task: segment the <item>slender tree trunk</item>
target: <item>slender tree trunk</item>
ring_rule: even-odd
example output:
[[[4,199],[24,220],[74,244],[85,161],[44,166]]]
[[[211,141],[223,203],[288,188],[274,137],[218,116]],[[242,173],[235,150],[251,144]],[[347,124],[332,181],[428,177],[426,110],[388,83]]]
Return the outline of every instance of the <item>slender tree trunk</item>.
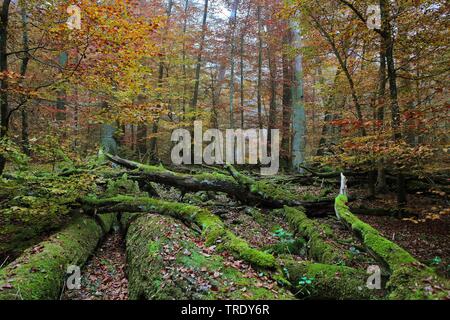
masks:
[[[387,69],[389,81],[390,98],[393,136],[394,141],[400,141],[402,137],[400,121],[400,112],[398,99],[397,79],[394,56],[394,44],[392,27],[390,13],[390,5],[388,0],[380,0],[382,30],[382,34],[385,42],[386,50],[386,55]],[[407,201],[406,196],[406,187],[403,173],[398,173],[397,186],[397,201],[400,206],[405,205]]]
[[[259,5],[257,9],[258,31],[258,68],[257,91],[257,104],[258,120],[259,128],[261,129],[263,128],[262,115],[262,59],[263,61],[262,54],[262,36],[261,13],[261,6]]]
[[[297,22],[291,21],[291,27],[293,34],[293,43],[294,47],[297,51],[297,54],[295,58],[293,70],[293,84],[292,88],[293,108],[293,128],[292,165],[294,170],[301,172],[304,171],[299,167],[304,164],[305,159],[306,137],[306,118],[304,106],[303,75],[303,58],[300,52],[301,46],[301,32],[300,27]]]
[[[195,112],[198,101],[199,92],[200,78],[201,65],[202,61],[202,56],[204,45],[206,34],[207,21],[208,9],[209,0],[205,0],[202,24],[202,29],[201,36],[197,58],[196,71],[195,76],[194,91],[192,100],[191,105],[192,110]]]
[[[7,41],[8,35],[9,9],[11,0],[4,0],[1,10],[0,17],[0,72],[3,73],[8,71]],[[9,124],[9,119],[8,114],[9,110],[8,101],[8,82],[7,77],[2,77],[0,81],[0,114],[1,118],[0,123],[0,140],[4,139],[7,135]],[[0,176],[3,172],[5,167],[6,162],[6,158],[0,154]]]
[[[240,49],[240,103],[241,123],[241,129],[244,129],[244,37],[245,35],[244,30],[241,30]]]
[[[378,102],[377,111],[377,121],[379,122],[380,128],[383,128],[385,108],[385,94],[387,81],[386,72],[386,68],[385,45],[382,37],[380,40],[380,51],[379,55],[380,59],[379,74]],[[377,179],[376,188],[378,192],[385,192],[387,187],[386,182],[386,173],[384,167],[383,160],[379,160],[377,165],[378,173]]]
[[[282,155],[285,167],[289,167],[290,163],[290,140],[291,122],[292,108],[291,110],[292,102],[292,87],[291,89],[292,81],[292,61],[289,57],[286,49],[291,43],[291,31],[289,27],[286,27],[286,31],[283,37],[282,67],[283,71],[283,85],[282,108],[282,127],[283,125],[282,134]]]
[[[316,16],[310,15],[318,29],[322,35],[327,41],[331,47],[335,56],[338,60],[339,64],[347,79],[350,88],[352,100],[353,100],[357,118],[360,123],[360,132],[361,136],[367,136],[366,130],[364,126],[364,120],[362,112],[362,108],[359,102],[359,99],[356,90],[354,82],[349,70],[346,62],[341,55],[337,47],[335,42],[329,33],[325,29],[320,22]]]
[[[230,128],[234,128],[234,96],[235,90],[234,86],[235,80],[234,82],[235,72],[235,63],[234,59],[235,53],[235,37],[236,29],[237,11],[239,0],[234,0],[232,7],[230,22],[231,22],[231,31],[230,40],[231,44],[230,65],[230,91],[229,104],[229,108]]]
[[[65,121],[67,117],[66,110],[66,91],[63,89],[59,89],[57,93],[57,98],[56,107],[57,111],[56,116],[56,120],[61,121]],[[66,66],[68,61],[68,53],[66,52],[62,52],[59,56],[59,64],[61,68],[61,72],[63,72],[63,70]]]
[[[22,2],[21,11],[22,23],[23,33],[22,35],[24,56],[23,56],[20,70],[21,80],[22,81],[26,74],[29,62],[29,48],[28,25],[28,19],[26,9]],[[26,155],[30,156],[29,137],[28,112],[25,105],[23,105],[21,110],[22,134],[22,150]]]
[[[182,66],[183,80],[183,89],[182,106],[183,120],[185,119],[186,107],[187,82],[187,78],[186,57],[186,41],[185,36],[186,38],[187,24],[187,13],[189,5],[189,0],[186,0],[185,3],[184,12],[183,33],[183,49],[182,58],[183,62]]]
[[[269,45],[268,52],[269,71],[270,75],[270,99],[269,112],[268,127],[269,131],[268,140],[270,146],[272,142],[271,129],[275,129],[277,119],[276,115],[276,111],[277,105],[276,106],[277,78],[276,79],[277,72],[276,57],[272,56],[275,54],[275,50],[271,50]]]

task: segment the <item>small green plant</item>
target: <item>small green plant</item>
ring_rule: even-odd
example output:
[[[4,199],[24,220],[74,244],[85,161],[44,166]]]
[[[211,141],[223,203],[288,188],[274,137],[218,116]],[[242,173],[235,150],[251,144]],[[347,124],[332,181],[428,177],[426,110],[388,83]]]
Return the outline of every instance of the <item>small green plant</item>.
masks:
[[[351,246],[349,250],[351,254],[352,255],[359,255],[361,252],[356,248],[352,246],[352,248]]]
[[[278,228],[273,234],[274,237],[278,237],[281,241],[287,241],[292,240],[293,235],[282,228]]]
[[[431,261],[431,264],[434,265],[438,265],[442,263],[442,259],[438,256],[434,257]]]
[[[311,290],[313,289],[315,285],[314,284],[315,278],[313,277],[302,276],[298,281],[298,287],[300,288],[298,292],[297,291],[297,295],[299,294],[306,295],[310,295],[311,293],[310,289]]]

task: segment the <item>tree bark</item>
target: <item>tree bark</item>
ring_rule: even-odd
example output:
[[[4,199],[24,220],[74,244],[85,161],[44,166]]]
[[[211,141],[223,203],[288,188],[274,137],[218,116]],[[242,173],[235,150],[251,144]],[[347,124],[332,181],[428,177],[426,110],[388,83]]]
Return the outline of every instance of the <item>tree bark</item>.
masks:
[[[200,75],[202,59],[203,50],[206,34],[207,21],[209,0],[205,0],[204,5],[204,7],[202,25],[201,37],[199,45],[199,50],[197,56],[197,60],[195,77],[194,88],[193,99],[192,97],[191,107],[194,112],[196,112],[196,109],[198,101],[199,91],[200,79]]]
[[[1,10],[0,17],[0,73],[6,73],[8,69],[7,41],[8,35],[9,11],[11,0],[4,0]],[[6,76],[2,76],[0,82],[0,90],[1,88],[0,97],[0,140],[6,138],[8,132],[9,124],[9,118],[8,111],[9,113],[8,98],[8,81]],[[6,158],[0,153],[0,176],[3,172],[5,167],[6,162]]]
[[[300,52],[297,52],[294,62],[293,73],[293,77],[294,77],[292,89],[293,91],[292,95],[293,101],[293,132],[292,155],[292,162],[293,170],[300,172],[302,172],[301,166],[303,165],[305,160],[306,136],[306,116],[304,106],[303,70],[303,58]],[[300,26],[297,22],[291,21],[291,27],[293,34],[293,40],[294,48],[299,51],[301,49],[302,43]]]

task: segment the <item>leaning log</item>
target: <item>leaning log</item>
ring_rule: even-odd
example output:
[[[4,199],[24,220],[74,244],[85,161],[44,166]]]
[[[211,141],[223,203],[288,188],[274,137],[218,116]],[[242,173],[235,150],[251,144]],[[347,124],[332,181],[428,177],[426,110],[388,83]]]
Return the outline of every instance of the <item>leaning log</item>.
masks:
[[[73,265],[81,267],[87,260],[96,248],[103,235],[111,228],[113,215],[103,215],[97,219],[102,222],[101,225],[91,218],[83,215],[77,217],[61,231],[56,233],[47,240],[29,249],[25,250],[23,254],[6,267],[0,270],[0,300],[54,300],[60,298],[64,283],[67,267]]]
[[[446,279],[441,278],[430,268],[421,263],[408,252],[393,242],[385,238],[374,228],[361,220],[351,213],[347,204],[348,199],[345,193],[341,193],[336,199],[335,206],[336,213],[341,220],[356,236],[360,240],[371,255],[380,262],[383,267],[389,272],[390,278],[387,284],[387,288],[389,292],[389,298],[394,299],[442,299],[450,297],[450,282]]]
[[[190,229],[169,217],[159,215],[145,214],[136,215],[124,214],[122,220],[126,226],[131,218],[126,237],[127,267],[129,283],[129,299],[150,300],[177,300],[192,299],[196,300],[215,299],[250,299],[254,300],[293,299],[293,295],[284,288],[279,287],[275,281],[271,280],[269,286],[265,286],[258,278],[258,274],[246,268],[242,270],[241,263],[235,265],[224,256],[217,253],[214,247],[209,247],[196,240],[196,234]],[[253,274],[252,278],[248,276],[249,272]]]

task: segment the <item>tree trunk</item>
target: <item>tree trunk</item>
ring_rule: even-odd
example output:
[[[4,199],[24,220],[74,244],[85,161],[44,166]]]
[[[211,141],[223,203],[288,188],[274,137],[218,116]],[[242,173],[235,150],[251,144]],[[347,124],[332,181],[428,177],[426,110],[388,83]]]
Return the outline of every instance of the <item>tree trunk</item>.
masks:
[[[292,61],[289,57],[287,52],[287,48],[291,43],[291,31],[288,27],[283,37],[282,65],[283,71],[283,85],[282,108],[282,157],[286,167],[290,167],[290,148],[291,132],[292,98]]]
[[[390,5],[388,0],[380,0],[382,31],[382,37],[383,35],[386,51],[386,55],[387,69],[389,81],[390,98],[393,136],[394,141],[398,141],[402,139],[400,120],[400,112],[398,100],[397,78],[395,65],[394,52],[394,45],[393,34],[390,13]],[[406,196],[406,188],[403,173],[398,173],[397,192],[397,201],[400,206],[405,205],[407,201]]]
[[[22,22],[23,34],[23,46],[24,56],[23,56],[20,70],[21,80],[19,81],[23,81],[27,70],[30,57],[29,54],[29,48],[28,25],[28,19],[26,9],[22,4],[21,11]],[[22,133],[22,149],[24,154],[30,156],[29,135],[28,112],[24,104],[21,111]]]
[[[197,56],[197,60],[195,78],[193,98],[192,97],[191,107],[194,112],[196,111],[196,107],[198,102],[199,91],[200,79],[200,75],[202,59],[203,49],[205,40],[207,23],[208,8],[209,0],[205,0],[204,7],[202,25],[201,40],[200,38],[199,50]],[[196,116],[194,116],[195,120]]]
[[[293,75],[294,77],[292,89],[293,105],[293,128],[292,165],[294,170],[302,172],[301,166],[304,164],[305,159],[306,137],[306,118],[304,106],[303,77],[303,73],[302,56],[300,52],[297,52],[294,63],[294,68]],[[300,27],[297,22],[291,21],[291,27],[293,34],[293,40],[294,48],[299,51],[301,48],[301,32]]]
[[[1,10],[0,17],[0,72],[4,73],[8,71],[7,41],[8,35],[9,9],[11,0],[4,0]],[[0,90],[1,88],[0,97],[0,140],[4,139],[7,135],[9,124],[9,118],[8,111],[9,113],[8,98],[8,82],[7,77],[2,77],[0,81]],[[0,153],[0,176],[3,172],[5,167],[6,162],[6,158]]]
[[[387,81],[386,72],[386,62],[385,49],[386,51],[384,40],[382,37],[380,40],[380,51],[379,55],[380,59],[379,74],[378,102],[377,111],[377,120],[381,128],[383,128],[385,108],[385,94]],[[386,176],[384,167],[382,159],[377,164],[378,169],[378,173],[376,187],[378,192],[382,192],[386,191]]]
[[[264,128],[263,127],[262,116],[262,81],[262,39],[261,12],[261,6],[258,6],[257,10],[258,32],[258,68],[257,91],[257,101],[258,123],[260,129]]]

